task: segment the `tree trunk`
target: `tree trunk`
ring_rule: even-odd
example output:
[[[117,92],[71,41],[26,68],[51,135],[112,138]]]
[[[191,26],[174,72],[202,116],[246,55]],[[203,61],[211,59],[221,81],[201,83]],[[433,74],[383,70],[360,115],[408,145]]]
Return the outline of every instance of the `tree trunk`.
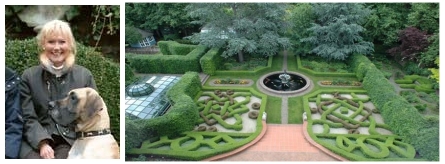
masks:
[[[245,62],[244,61],[243,52],[242,51],[238,51],[238,61],[241,63]]]
[[[155,30],[159,38],[156,40],[161,40],[161,37],[163,40],[163,37],[159,29],[157,29]]]

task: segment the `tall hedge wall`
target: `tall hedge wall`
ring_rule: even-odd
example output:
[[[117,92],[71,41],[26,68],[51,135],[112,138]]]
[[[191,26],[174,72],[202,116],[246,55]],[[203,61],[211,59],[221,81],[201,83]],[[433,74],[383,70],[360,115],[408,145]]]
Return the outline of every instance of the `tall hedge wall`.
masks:
[[[385,123],[389,125],[394,133],[402,137],[404,141],[413,145],[418,153],[421,157],[430,160],[435,161],[439,161],[439,132],[438,128],[439,126],[438,122],[431,122],[421,115],[413,105],[408,102],[402,97],[396,93],[394,88],[388,80],[384,77],[383,73],[372,64],[372,62],[364,56],[359,54],[351,56],[349,61],[351,66],[356,70],[356,77],[363,80],[363,87],[366,89],[371,100],[380,111]]]
[[[166,114],[152,119],[126,119],[126,139],[126,150],[139,146],[143,141],[147,139],[148,135],[160,137],[161,136],[166,136],[175,137],[186,131],[192,131],[199,118],[198,107],[193,99],[201,90],[201,84],[199,76],[197,72],[186,72],[177,83],[170,88],[167,92],[167,97],[171,103],[173,105]]]
[[[85,46],[81,44],[77,43],[77,48],[76,63],[89,69],[93,75],[100,94],[103,98],[107,106],[111,121],[111,132],[118,142],[120,141],[120,70],[119,65],[115,63],[110,59],[104,58],[101,53],[94,50],[94,48]],[[38,58],[37,41],[34,39],[27,39],[25,40],[6,40],[5,51],[5,60],[6,66],[11,67],[21,74],[27,68],[38,64],[39,62]]]
[[[178,74],[182,74],[188,71],[201,72],[201,67],[199,61],[202,56],[206,53],[208,49],[202,46],[191,45],[195,47],[191,52],[186,55],[178,55],[174,54],[168,55],[146,55],[126,54],[126,58],[132,68],[134,68],[136,72],[141,73],[163,73]],[[165,42],[165,44],[179,44],[174,42]],[[162,50],[162,46],[160,46],[162,52],[165,53]]]
[[[203,72],[209,75],[215,75],[216,70],[222,66],[223,57],[221,56],[222,52],[222,49],[216,48],[212,48],[203,56],[201,57],[200,62],[201,67]]]

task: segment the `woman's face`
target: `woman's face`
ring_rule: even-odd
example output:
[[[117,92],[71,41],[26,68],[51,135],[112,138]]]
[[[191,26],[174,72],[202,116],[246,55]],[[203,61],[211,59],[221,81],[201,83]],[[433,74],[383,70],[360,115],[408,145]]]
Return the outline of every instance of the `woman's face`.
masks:
[[[70,52],[69,51],[69,46],[68,39],[65,38],[61,35],[54,35],[47,37],[44,43],[43,48],[45,54],[50,61],[57,67],[62,66],[65,61],[66,58]]]

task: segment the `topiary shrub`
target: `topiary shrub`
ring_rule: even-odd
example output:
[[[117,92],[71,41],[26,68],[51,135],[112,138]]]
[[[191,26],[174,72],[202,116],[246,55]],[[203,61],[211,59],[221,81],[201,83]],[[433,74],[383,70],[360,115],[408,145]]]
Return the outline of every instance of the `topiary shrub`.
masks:
[[[252,119],[256,119],[257,118],[259,114],[258,111],[252,111],[248,113],[248,117]]]
[[[206,131],[207,130],[206,126],[199,126],[197,129],[197,131]]]
[[[217,132],[217,128],[214,126],[210,126],[207,130],[211,132]]]
[[[251,107],[253,108],[251,109],[259,110],[261,106],[262,105],[258,102],[254,102],[256,103],[252,103]]]

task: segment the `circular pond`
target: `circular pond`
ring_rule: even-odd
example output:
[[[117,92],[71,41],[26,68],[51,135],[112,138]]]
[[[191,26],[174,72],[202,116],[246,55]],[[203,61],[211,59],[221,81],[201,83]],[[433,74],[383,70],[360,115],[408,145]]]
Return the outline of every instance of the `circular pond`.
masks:
[[[296,72],[280,71],[275,71],[277,72],[272,72],[264,75],[258,80],[257,84],[258,88],[267,94],[270,94],[276,96],[283,96],[300,95],[301,93],[305,93],[307,90],[308,92],[311,87],[312,81],[304,75]]]

